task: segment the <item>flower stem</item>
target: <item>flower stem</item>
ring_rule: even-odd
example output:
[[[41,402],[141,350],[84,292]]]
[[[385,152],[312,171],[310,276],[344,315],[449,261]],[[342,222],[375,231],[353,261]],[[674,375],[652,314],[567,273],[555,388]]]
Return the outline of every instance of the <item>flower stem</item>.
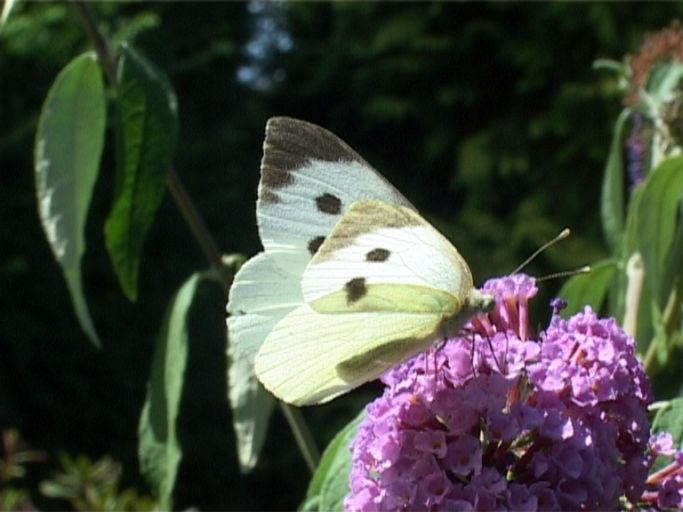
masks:
[[[319,464],[320,458],[320,454],[307,426],[299,408],[280,402],[281,410],[287,421],[293,433],[300,450],[312,474]]]
[[[629,259],[626,266],[627,286],[625,297],[625,305],[624,316],[622,324],[623,329],[629,334],[635,338],[637,331],[638,314],[643,287],[644,275],[644,269],[642,257],[640,252],[635,252]]]

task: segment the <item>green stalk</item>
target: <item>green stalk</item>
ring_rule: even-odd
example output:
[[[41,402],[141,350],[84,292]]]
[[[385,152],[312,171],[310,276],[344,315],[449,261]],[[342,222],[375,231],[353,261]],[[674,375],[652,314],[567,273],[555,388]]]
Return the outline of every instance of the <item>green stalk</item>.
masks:
[[[221,253],[212,235],[208,230],[204,221],[192,201],[175,169],[171,168],[168,173],[167,184],[175,203],[214,272],[221,277],[221,281],[225,292],[229,291],[231,277],[225,274],[221,258]],[[116,88],[116,65],[109,44],[100,30],[86,2],[82,0],[72,0],[72,4],[80,18],[84,28],[91,40],[111,87]],[[302,455],[311,471],[314,472],[319,463],[320,455],[311,432],[299,410],[285,403],[280,403],[281,409],[287,420],[293,433]]]

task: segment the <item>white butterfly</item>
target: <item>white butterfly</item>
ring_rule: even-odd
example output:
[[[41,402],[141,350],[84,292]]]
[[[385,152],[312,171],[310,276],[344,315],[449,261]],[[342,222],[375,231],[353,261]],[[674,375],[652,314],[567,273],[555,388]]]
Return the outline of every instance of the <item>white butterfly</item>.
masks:
[[[435,340],[455,334],[473,314],[490,309],[494,300],[474,288],[470,269],[455,248],[415,211],[414,207],[388,182],[345,143],[325,129],[303,121],[279,117],[267,122],[257,206],[258,231],[265,250],[247,262],[235,276],[228,303],[228,326],[232,366],[254,364],[256,375],[266,388],[283,401],[299,405],[325,402],[383,374],[387,369],[428,348]]]

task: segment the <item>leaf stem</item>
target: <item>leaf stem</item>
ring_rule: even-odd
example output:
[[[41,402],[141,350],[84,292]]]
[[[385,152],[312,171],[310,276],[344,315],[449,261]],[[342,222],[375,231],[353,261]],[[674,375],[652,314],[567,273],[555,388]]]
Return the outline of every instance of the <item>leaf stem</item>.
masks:
[[[222,268],[221,254],[203,219],[194,205],[175,169],[171,168],[168,172],[167,182],[170,192],[180,211],[206,258],[213,269],[220,272]],[[110,86],[116,87],[116,64],[111,50],[104,36],[98,26],[87,4],[82,0],[73,0],[72,3],[82,22],[85,29],[93,43],[96,52],[107,76]],[[227,277],[223,282],[226,292],[229,287],[229,282]]]
[[[220,270],[223,266],[221,258],[221,253],[214,239],[211,235],[203,219],[197,210],[181,180],[175,169],[171,168],[168,174],[167,181],[168,188],[178,207],[183,217],[210,264],[216,270]],[[227,279],[223,279],[226,291],[229,289],[229,283]]]
[[[114,60],[108,44],[102,33],[96,23],[88,5],[83,0],[73,0],[72,5],[81,19],[83,25],[95,48],[97,54],[103,67],[111,86],[116,86],[116,64]]]
[[[168,173],[167,184],[171,194],[184,219],[198,244],[212,268],[221,278],[221,282],[226,293],[229,289],[231,278],[223,271],[224,267],[221,258],[221,253],[213,237],[207,228],[205,223],[192,201],[175,169],[171,168]],[[77,12],[101,62],[111,86],[116,88],[116,63],[108,43],[98,26],[86,2],[82,0],[72,0],[72,4]],[[311,472],[315,471],[320,459],[320,455],[312,435],[299,409],[284,403],[280,402],[281,409],[293,433],[300,450]]]
[[[299,408],[280,402],[281,411],[288,422],[304,458],[311,472],[314,473],[320,461],[320,454]]]

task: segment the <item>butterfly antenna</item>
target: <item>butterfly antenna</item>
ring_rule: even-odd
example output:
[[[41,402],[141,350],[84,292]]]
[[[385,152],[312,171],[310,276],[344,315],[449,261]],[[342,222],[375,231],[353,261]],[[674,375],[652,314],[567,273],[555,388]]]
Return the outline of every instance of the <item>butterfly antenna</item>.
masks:
[[[549,247],[560,241],[566,239],[570,234],[570,230],[567,228],[565,228],[554,238],[544,244],[540,247],[517,267],[511,274],[515,274],[519,272],[538,256],[542,252]]]
[[[584,266],[577,269],[573,270],[559,272],[540,277],[535,279],[537,283],[538,282],[545,281],[558,278],[570,277],[575,275],[591,273],[591,266]]]
[[[497,367],[499,372],[504,375],[507,373],[503,369],[503,367],[498,359],[493,346],[491,338],[487,335],[486,338],[489,349],[493,360]],[[507,342],[506,344],[506,353],[507,351]],[[506,336],[506,342],[507,340],[507,334]]]
[[[432,395],[432,400],[436,396],[438,380],[437,357],[437,350],[434,350],[433,352],[434,374],[433,380]]]
[[[475,346],[475,335],[474,331],[471,331],[472,341],[471,346],[472,348],[470,356],[472,365],[472,374],[473,378],[476,378],[477,374],[476,375],[475,360],[475,353],[476,355]]]

